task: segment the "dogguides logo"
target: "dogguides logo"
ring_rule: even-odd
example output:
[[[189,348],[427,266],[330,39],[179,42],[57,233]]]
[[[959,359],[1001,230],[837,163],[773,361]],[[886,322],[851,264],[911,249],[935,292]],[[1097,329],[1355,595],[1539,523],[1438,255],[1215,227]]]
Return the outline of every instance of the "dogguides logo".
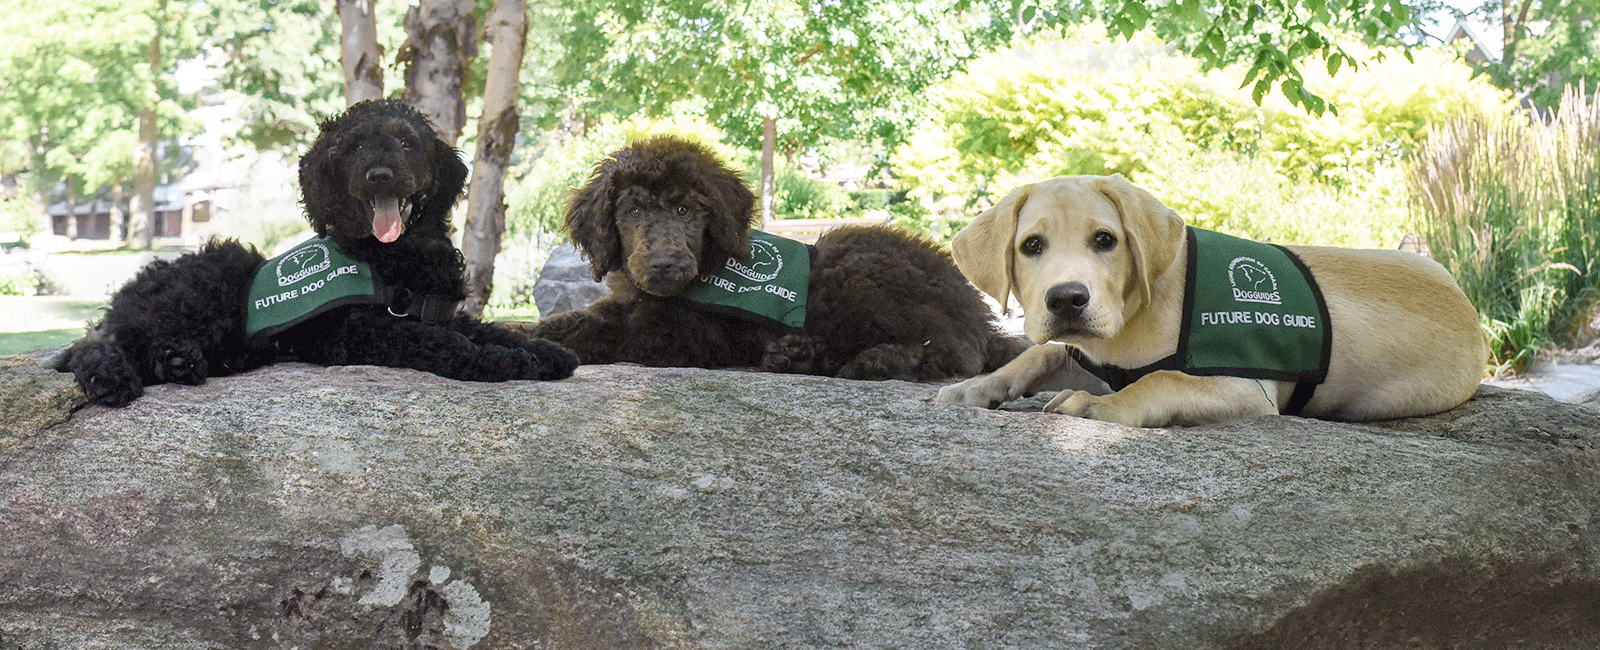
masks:
[[[731,257],[725,266],[729,271],[753,282],[761,283],[770,282],[778,277],[784,266],[782,253],[774,243],[765,240],[752,238],[749,263],[743,263]]]
[[[748,260],[742,261],[730,258],[717,272],[700,276],[686,288],[682,296],[702,308],[724,311],[733,315],[773,321],[793,329],[803,329],[809,281],[810,253],[805,244],[752,229]]]
[[[275,269],[278,286],[288,286],[317,273],[329,270],[332,265],[331,255],[326,245],[319,241],[313,240],[280,258]]]
[[[1278,305],[1282,305],[1282,296],[1279,290],[1276,277],[1267,266],[1255,258],[1242,256],[1233,259],[1228,267],[1228,276],[1235,301]]]
[[[262,263],[253,279],[247,301],[247,334],[274,333],[332,307],[356,301],[377,302],[377,284],[369,266],[346,255],[327,238],[318,238],[310,240],[286,253]]]

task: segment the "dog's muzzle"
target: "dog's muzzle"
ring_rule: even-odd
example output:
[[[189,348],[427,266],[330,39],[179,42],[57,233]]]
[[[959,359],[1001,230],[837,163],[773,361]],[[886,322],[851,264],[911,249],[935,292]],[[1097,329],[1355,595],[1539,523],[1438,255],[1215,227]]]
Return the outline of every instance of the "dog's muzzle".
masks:
[[[649,259],[634,269],[634,275],[637,283],[647,292],[662,296],[672,296],[680,294],[697,276],[697,268],[693,259],[680,256],[664,256]]]
[[[1079,282],[1066,282],[1051,287],[1045,291],[1045,307],[1049,317],[1045,319],[1046,335],[1050,340],[1060,340],[1065,337],[1076,338],[1097,336],[1089,321],[1085,318],[1092,296],[1087,286]]]
[[[1082,282],[1068,282],[1053,286],[1046,291],[1045,298],[1045,305],[1049,312],[1059,321],[1070,323],[1080,322],[1091,298],[1089,290]]]

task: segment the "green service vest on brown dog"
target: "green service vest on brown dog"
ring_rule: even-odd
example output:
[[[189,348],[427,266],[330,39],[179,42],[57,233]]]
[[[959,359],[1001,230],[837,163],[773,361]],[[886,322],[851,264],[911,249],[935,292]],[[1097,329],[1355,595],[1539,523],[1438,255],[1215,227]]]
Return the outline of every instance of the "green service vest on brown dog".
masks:
[[[811,253],[807,244],[751,229],[751,246],[748,260],[729,259],[724,268],[713,274],[701,275],[681,294],[698,308],[752,320],[773,322],[794,331],[804,329],[808,294]]]
[[[1310,400],[1317,385],[1325,381],[1333,342],[1326,303],[1314,278],[1303,262],[1288,249],[1191,227],[1187,229],[1188,261],[1182,325],[1176,353],[1149,365],[1133,369],[1095,364],[1073,347],[1070,354],[1086,369],[1119,390],[1155,370],[1176,370],[1196,376],[1226,376],[1294,382],[1297,386],[1283,412],[1297,415]]]

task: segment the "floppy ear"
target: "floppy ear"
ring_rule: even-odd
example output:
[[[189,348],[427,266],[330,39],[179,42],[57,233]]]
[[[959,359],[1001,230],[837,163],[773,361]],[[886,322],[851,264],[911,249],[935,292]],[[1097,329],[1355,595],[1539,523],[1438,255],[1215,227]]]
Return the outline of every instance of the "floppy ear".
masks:
[[[959,270],[980,290],[996,299],[1006,311],[1013,285],[1014,245],[1018,214],[1030,196],[1032,187],[1028,185],[1013,191],[955,235],[951,243],[953,257]]]
[[[621,238],[614,220],[613,208],[614,200],[608,159],[600,163],[587,183],[571,194],[565,216],[565,225],[573,241],[584,257],[590,260],[591,269],[597,281],[602,280],[607,273],[621,268],[622,262]]]
[[[1113,204],[1121,215],[1127,242],[1133,259],[1134,275],[1141,289],[1146,306],[1150,304],[1151,286],[1156,279],[1167,271],[1179,256],[1186,242],[1185,222],[1175,212],[1160,202],[1149,192],[1134,185],[1118,173],[1098,180],[1099,189]]]
[[[353,210],[359,212],[360,208],[346,190],[347,182],[342,166],[335,164],[335,153],[341,140],[334,126],[335,122],[331,120],[322,124],[320,135],[310,150],[305,153],[299,163],[299,178],[301,189],[301,198],[307,219],[318,236],[328,236],[335,223],[335,215],[342,211]]]
[[[450,210],[461,195],[468,175],[468,167],[462,162],[459,152],[448,144],[436,138],[433,142],[433,150],[432,164],[435,176],[433,185],[421,208],[422,214],[431,216],[440,215],[447,221]]]
[[[702,179],[702,188],[713,207],[713,218],[708,228],[711,249],[701,252],[702,273],[714,273],[724,266],[728,257],[744,260],[750,258],[750,231],[752,224],[755,197],[736,172],[723,166],[719,169],[712,170]]]

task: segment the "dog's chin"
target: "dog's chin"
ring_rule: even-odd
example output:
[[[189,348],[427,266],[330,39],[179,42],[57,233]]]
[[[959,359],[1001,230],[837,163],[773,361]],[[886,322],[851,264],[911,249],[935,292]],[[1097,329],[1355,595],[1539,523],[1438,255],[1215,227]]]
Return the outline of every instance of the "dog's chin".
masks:
[[[695,276],[683,277],[662,277],[638,276],[633,276],[635,284],[644,292],[661,297],[671,297],[681,295],[693,280]]]
[[[1025,322],[1025,334],[1038,345],[1051,341],[1070,342],[1092,339],[1108,338],[1112,335],[1102,327],[1096,327],[1097,323],[1080,320],[1064,320],[1046,317],[1037,322]]]

